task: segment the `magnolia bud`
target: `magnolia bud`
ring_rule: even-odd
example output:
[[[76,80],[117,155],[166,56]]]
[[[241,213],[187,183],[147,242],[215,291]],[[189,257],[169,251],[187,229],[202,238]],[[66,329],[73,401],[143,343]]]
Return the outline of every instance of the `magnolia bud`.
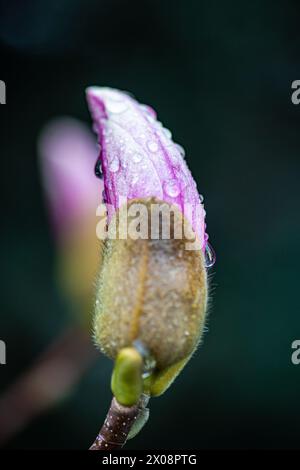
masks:
[[[123,92],[109,88],[91,87],[87,89],[87,98],[100,148],[99,159],[103,173],[105,202],[107,206],[109,229],[103,252],[103,264],[98,284],[95,323],[95,338],[103,352],[116,361],[113,375],[112,388],[117,401],[126,406],[137,396],[142,382],[145,394],[160,395],[171,383],[190,357],[201,337],[205,319],[207,296],[207,281],[204,254],[209,248],[202,198],[184,159],[184,149],[173,141],[170,132],[157,120],[155,111],[148,106],[141,105],[131,96]],[[145,209],[152,209],[152,205],[163,204],[168,210],[160,214],[160,225],[152,230],[152,215],[142,209],[138,221],[131,219],[130,211],[136,203]],[[131,234],[130,223],[141,232]],[[167,224],[170,235],[165,237],[164,229]],[[177,230],[184,228],[179,237]],[[133,348],[138,355],[132,357]],[[124,219],[129,225],[123,226]]]

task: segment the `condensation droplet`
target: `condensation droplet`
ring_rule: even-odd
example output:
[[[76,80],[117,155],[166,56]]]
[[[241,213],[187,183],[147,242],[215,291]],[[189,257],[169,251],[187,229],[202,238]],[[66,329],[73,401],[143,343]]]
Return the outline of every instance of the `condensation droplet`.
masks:
[[[144,357],[144,365],[142,374],[142,378],[144,379],[150,376],[155,369],[156,365],[156,362],[154,358],[149,353],[148,355]]]
[[[165,193],[171,197],[177,197],[180,193],[180,188],[176,180],[175,179],[171,179],[173,180],[166,181],[163,186],[164,186]]]
[[[128,107],[128,105],[126,101],[120,100],[109,100],[106,104],[106,109],[110,112],[114,114],[120,114],[126,111]]]
[[[156,365],[156,362],[154,358],[150,353],[148,349],[143,343],[141,340],[138,339],[133,342],[133,345],[136,349],[141,355],[143,359],[143,367],[142,378],[144,379],[150,376],[155,369]]]
[[[98,160],[96,162],[94,172],[95,172],[95,176],[100,179],[103,177],[102,167],[100,158],[98,158]]]
[[[181,164],[181,160],[176,151],[175,153],[173,149],[172,149],[169,154],[173,167],[178,168],[180,168]]]
[[[204,198],[202,194],[199,194],[200,203],[202,204],[204,202]]]
[[[147,144],[147,148],[152,152],[157,152],[158,148],[158,146],[157,142],[153,141],[148,141]]]
[[[212,267],[215,263],[216,259],[216,255],[214,250],[210,244],[209,242],[206,243],[205,252],[205,264],[206,268],[208,268]]]
[[[136,163],[138,163],[142,161],[143,157],[143,155],[139,152],[135,152],[132,156],[132,160]]]
[[[182,157],[184,158],[185,156],[185,152],[184,148],[180,145],[179,144],[175,144],[175,146],[179,151]]]
[[[172,139],[172,134],[170,130],[166,128],[163,128],[163,131],[165,135],[168,139]]]
[[[141,103],[140,108],[146,113],[147,117],[154,118],[156,118],[156,113],[154,109],[148,105],[142,104]]]
[[[116,173],[119,169],[120,165],[119,160],[118,158],[114,158],[110,163],[109,165],[109,169],[112,173]]]

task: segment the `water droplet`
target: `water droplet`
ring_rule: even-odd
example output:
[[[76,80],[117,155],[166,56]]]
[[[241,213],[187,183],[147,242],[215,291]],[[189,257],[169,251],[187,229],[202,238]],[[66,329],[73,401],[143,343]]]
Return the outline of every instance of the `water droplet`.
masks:
[[[156,117],[152,116],[151,114],[147,114],[147,119],[151,124],[155,124],[156,120]]]
[[[163,131],[166,137],[170,139],[172,139],[172,134],[170,130],[166,128],[163,128]]]
[[[102,167],[101,163],[101,159],[99,157],[98,160],[96,162],[94,172],[95,172],[95,176],[100,179],[103,177]]]
[[[132,156],[132,160],[136,163],[138,163],[142,161],[143,157],[143,155],[141,153],[137,152],[135,152]]]
[[[199,194],[200,203],[202,204],[204,202],[204,198],[202,194]]]
[[[179,144],[175,144],[175,146],[179,151],[182,157],[184,158],[185,156],[185,152],[184,148],[180,145]]]
[[[140,107],[147,115],[148,117],[152,118],[156,118],[156,114],[155,110],[151,107],[147,105],[141,104]]]
[[[148,149],[152,152],[157,152],[158,148],[158,146],[157,142],[153,141],[148,141],[147,144]]]
[[[171,197],[177,197],[180,193],[180,188],[176,180],[174,179],[172,179],[164,183],[164,189],[167,195],[168,195]]]
[[[118,158],[114,158],[110,163],[109,165],[109,169],[112,173],[116,173],[119,169],[120,165],[119,160]]]
[[[181,168],[181,158],[179,157],[177,152],[174,152],[174,151],[172,148],[169,153],[172,164],[174,168]]]
[[[114,100],[110,99],[106,104],[106,109],[110,112],[116,114],[120,114],[126,111],[128,107],[128,105],[126,101],[122,100]]]
[[[150,353],[148,349],[143,343],[143,342],[138,339],[133,342],[133,345],[141,355],[143,358],[143,369],[142,378],[144,379],[150,376],[154,370],[156,366],[156,362],[152,355]]]
[[[206,243],[205,252],[205,264],[206,268],[208,268],[212,267],[215,263],[216,259],[216,255],[214,250],[210,244],[209,242]]]
[[[154,358],[149,353],[148,355],[144,357],[144,365],[142,374],[142,378],[144,379],[150,376],[154,370],[156,366],[156,362]]]

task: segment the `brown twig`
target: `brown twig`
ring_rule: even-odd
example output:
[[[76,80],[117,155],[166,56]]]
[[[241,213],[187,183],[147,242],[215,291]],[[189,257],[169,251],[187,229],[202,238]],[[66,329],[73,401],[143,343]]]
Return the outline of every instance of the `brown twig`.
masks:
[[[62,333],[62,335],[52,343],[35,364],[13,384],[8,389],[0,398],[0,445],[2,445],[14,435],[21,430],[35,417],[47,409],[56,404],[58,400],[65,396],[90,365],[97,355],[96,350],[91,343],[88,333],[79,327],[72,327]]]
[[[143,394],[138,404],[130,407],[121,406],[114,397],[104,423],[97,437],[89,450],[105,450],[103,451],[119,450],[123,447],[133,426],[138,419],[140,414],[144,412],[150,397]]]

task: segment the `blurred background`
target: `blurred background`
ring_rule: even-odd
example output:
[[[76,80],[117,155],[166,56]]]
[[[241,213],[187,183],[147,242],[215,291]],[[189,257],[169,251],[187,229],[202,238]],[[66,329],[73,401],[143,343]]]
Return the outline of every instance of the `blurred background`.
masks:
[[[300,367],[291,363],[291,342],[300,338],[300,305],[298,294],[300,251],[299,245],[300,107],[291,103],[291,82],[300,78],[299,2],[262,0],[249,2],[227,1],[96,0],[0,1],[0,79],[6,82],[8,104],[0,107],[1,131],[1,231],[0,235],[1,281],[0,339],[7,345],[7,364],[0,366],[0,437],[3,447],[11,449],[87,449],[92,442],[105,417],[111,398],[109,385],[112,363],[95,351],[89,341],[90,290],[97,267],[90,263],[88,276],[84,276],[83,259],[98,260],[99,247],[95,246],[86,254],[88,234],[73,242],[71,253],[67,230],[60,229],[53,202],[55,195],[46,193],[52,170],[41,162],[48,150],[49,123],[70,115],[75,121],[58,121],[64,126],[71,122],[91,143],[91,123],[85,100],[85,88],[89,85],[105,85],[132,92],[140,102],[153,106],[162,122],[172,130],[174,139],[185,147],[188,164],[204,197],[210,240],[217,254],[217,262],[211,272],[211,303],[208,329],[201,347],[172,387],[161,397],[151,400],[150,420],[141,433],[126,445],[128,449],[283,448],[300,447]],[[101,197],[100,182],[93,177],[94,158],[90,157],[91,181],[96,181],[96,194]],[[35,382],[34,394],[28,383]],[[80,291],[85,278],[89,283]],[[58,154],[64,144],[59,141]]]

